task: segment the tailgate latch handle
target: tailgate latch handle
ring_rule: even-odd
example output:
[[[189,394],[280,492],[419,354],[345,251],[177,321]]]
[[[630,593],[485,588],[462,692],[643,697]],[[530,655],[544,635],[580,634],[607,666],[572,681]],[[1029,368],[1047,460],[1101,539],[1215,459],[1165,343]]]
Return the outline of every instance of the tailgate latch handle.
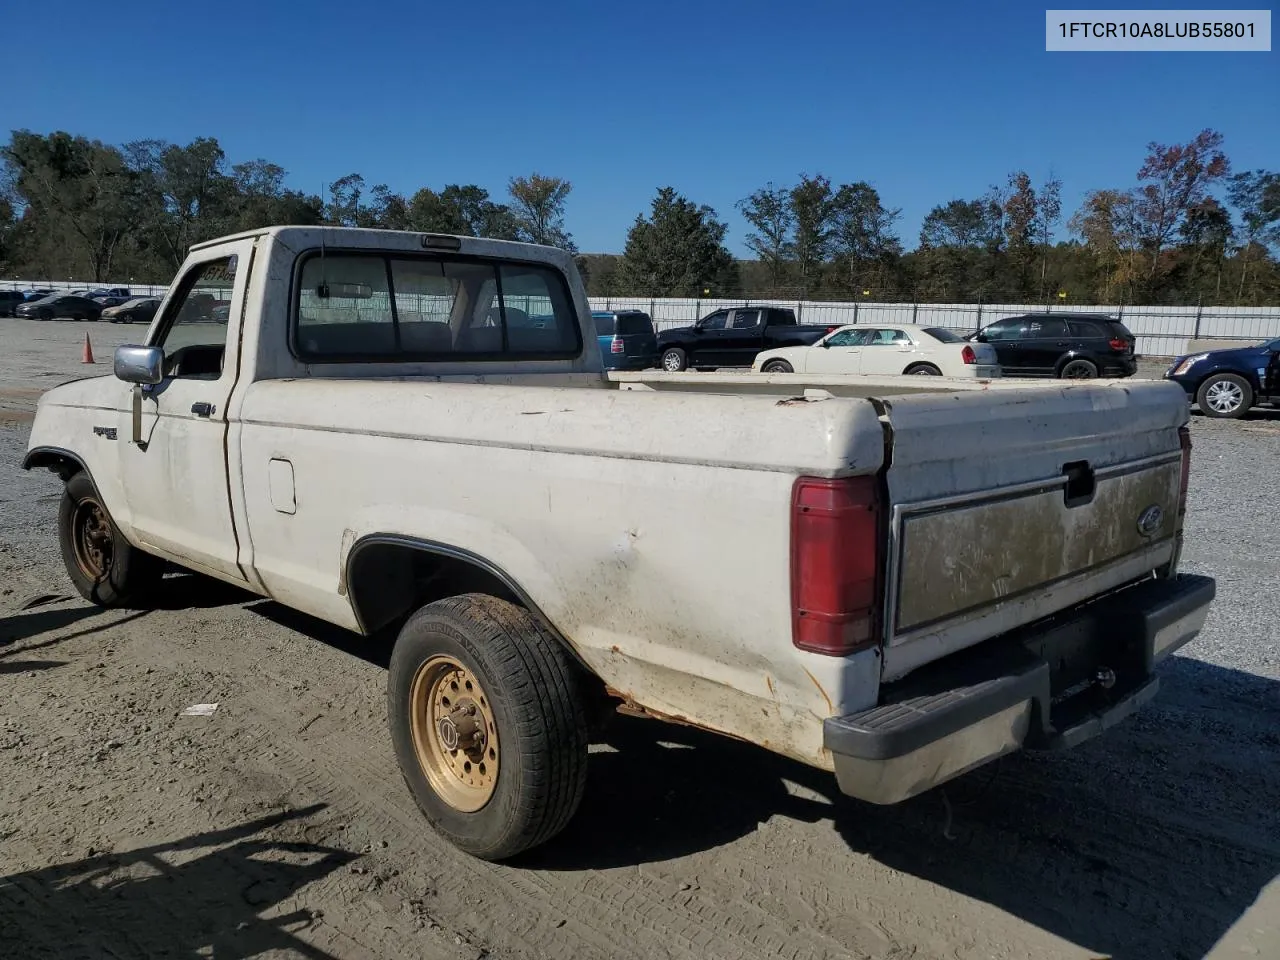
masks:
[[[1067,509],[1088,504],[1093,500],[1096,487],[1095,473],[1087,461],[1076,461],[1063,464],[1062,473],[1066,478],[1064,489],[1064,502]]]

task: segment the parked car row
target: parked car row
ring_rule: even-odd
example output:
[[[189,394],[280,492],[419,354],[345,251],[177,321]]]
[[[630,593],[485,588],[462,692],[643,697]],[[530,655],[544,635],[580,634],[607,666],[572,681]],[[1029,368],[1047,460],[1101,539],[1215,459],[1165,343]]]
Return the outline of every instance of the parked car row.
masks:
[[[611,369],[645,369],[656,366],[668,372],[742,366],[769,373],[878,373],[991,377],[1002,375],[1058,377],[1069,379],[1132,376],[1137,370],[1134,335],[1118,320],[1104,315],[1072,315],[1068,317],[1032,314],[1003,318],[965,338],[945,328],[902,323],[799,324],[791,309],[768,306],[719,309],[692,325],[655,333],[650,316],[642,311],[603,311],[593,314],[606,366]]]
[[[86,321],[108,320],[112,322],[150,322],[160,302],[159,297],[123,298],[114,294],[93,296],[85,295],[91,293],[99,295],[100,291],[86,291],[79,293],[50,293],[33,297],[20,291],[0,291],[0,315],[42,320],[67,319]]]

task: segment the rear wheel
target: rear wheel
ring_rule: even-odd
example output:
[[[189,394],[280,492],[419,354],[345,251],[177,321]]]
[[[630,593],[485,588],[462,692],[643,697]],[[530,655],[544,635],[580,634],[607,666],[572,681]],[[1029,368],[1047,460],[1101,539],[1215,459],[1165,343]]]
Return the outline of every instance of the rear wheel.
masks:
[[[762,366],[762,372],[767,373],[793,373],[795,368],[786,360],[777,359],[768,361]]]
[[[1253,389],[1247,380],[1235,374],[1216,374],[1206,379],[1200,386],[1197,392],[1197,404],[1205,415],[1216,418],[1239,418],[1249,410],[1254,401]]]
[[[682,348],[676,347],[670,347],[663,351],[661,358],[661,365],[663,370],[669,372],[678,372],[687,369],[688,363],[687,353]]]
[[[1068,361],[1062,368],[1058,376],[1064,379],[1089,379],[1096,378],[1099,372],[1097,366],[1088,360],[1078,358]]]
[[[521,607],[485,594],[467,594],[428,604],[414,614],[400,632],[391,659],[388,683],[389,720],[394,748],[406,783],[431,826],[458,848],[485,860],[502,860],[549,840],[567,825],[580,804],[587,773],[587,719],[576,681],[578,668],[564,649]]]
[[[932,364],[926,363],[918,363],[910,366],[903,372],[908,375],[917,375],[942,376],[940,369]]]
[[[104,607],[118,606],[141,597],[157,585],[164,572],[164,562],[139,550],[128,543],[115,526],[88,476],[81,471],[67,481],[59,512],[59,538],[62,557],[69,577],[79,593],[87,600]]]

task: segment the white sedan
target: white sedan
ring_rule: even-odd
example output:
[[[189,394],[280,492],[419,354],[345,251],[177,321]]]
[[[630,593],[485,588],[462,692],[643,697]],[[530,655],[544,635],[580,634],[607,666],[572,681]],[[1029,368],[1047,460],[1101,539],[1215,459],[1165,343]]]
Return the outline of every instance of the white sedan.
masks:
[[[880,324],[866,323],[840,327],[809,346],[793,346],[760,352],[754,362],[752,370],[768,373],[920,375],[989,378],[1002,376],[994,348],[987,344],[968,342],[948,329],[907,324]]]

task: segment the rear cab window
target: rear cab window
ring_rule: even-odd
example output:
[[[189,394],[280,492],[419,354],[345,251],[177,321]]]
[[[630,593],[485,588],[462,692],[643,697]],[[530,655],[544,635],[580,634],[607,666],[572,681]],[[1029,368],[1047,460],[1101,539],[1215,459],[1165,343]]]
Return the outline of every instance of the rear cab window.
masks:
[[[617,334],[624,336],[633,336],[654,335],[654,329],[648,315],[643,313],[627,313],[617,315]]]
[[[367,252],[333,253],[317,251],[304,254],[296,271],[292,344],[298,358],[308,362],[549,359],[572,359],[582,355],[581,333],[568,286],[560,272],[546,265],[460,256]]]

